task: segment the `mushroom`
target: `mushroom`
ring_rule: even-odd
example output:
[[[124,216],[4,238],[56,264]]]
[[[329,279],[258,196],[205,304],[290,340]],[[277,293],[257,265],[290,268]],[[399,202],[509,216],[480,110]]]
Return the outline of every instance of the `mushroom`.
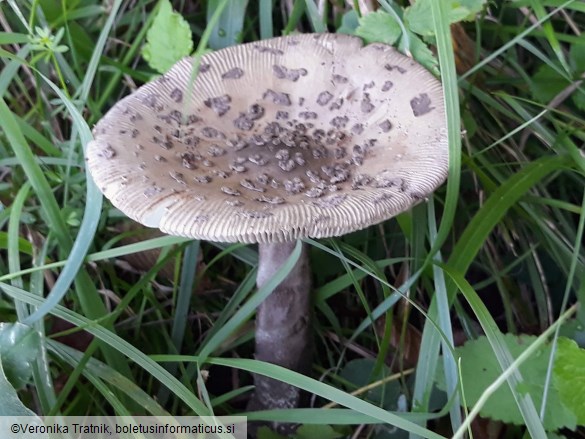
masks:
[[[194,58],[184,58],[165,74],[118,102],[97,124],[87,154],[89,169],[98,186],[117,208],[136,221],[169,234],[213,241],[259,243],[258,287],[262,286],[288,257],[298,239],[339,236],[387,220],[424,199],[446,179],[448,168],[448,150],[443,96],[440,82],[420,65],[384,43],[364,46],[359,38],[338,34],[303,34],[243,44],[207,54],[201,58],[199,72],[193,83]],[[310,363],[309,299],[310,275],[306,248],[294,270],[256,311],[256,358],[307,373]],[[255,409],[294,407],[300,403],[297,389],[264,377],[255,376],[256,391],[250,406]]]

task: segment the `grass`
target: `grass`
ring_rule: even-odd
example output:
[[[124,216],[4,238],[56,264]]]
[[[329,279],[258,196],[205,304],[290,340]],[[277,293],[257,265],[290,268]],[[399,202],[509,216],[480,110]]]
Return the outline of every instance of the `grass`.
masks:
[[[585,252],[582,245],[585,177],[585,90],[583,86],[585,10],[580,1],[492,1],[473,20],[450,27],[446,2],[432,2],[430,17],[446,100],[450,149],[450,178],[432,199],[388,222],[338,239],[306,240],[319,267],[314,269],[316,352],[312,378],[252,359],[254,310],[272,287],[255,290],[256,249],[252,246],[218,244],[147,235],[129,228],[129,222],[104,199],[85,173],[83,148],[91,138],[91,127],[117,100],[156,74],[139,55],[158,2],[150,0],[98,2],[3,1],[0,21],[0,321],[28,325],[41,335],[32,368],[23,371],[30,385],[16,389],[22,403],[40,414],[244,414],[253,371],[285,381],[315,393],[311,408],[249,414],[250,419],[334,425],[340,436],[381,438],[400,437],[394,426],[416,437],[460,436],[471,427],[478,438],[490,428],[499,430],[502,437],[547,437],[542,419],[547,406],[538,407],[515,387],[523,381],[518,362],[530,363],[537,344],[526,347],[526,357],[513,359],[502,339],[502,333],[542,335],[537,343],[549,343],[561,333],[578,340],[581,333],[562,321],[584,324],[582,313],[574,305],[584,297]],[[211,45],[254,40],[292,32],[335,31],[352,10],[369,2],[275,1],[202,3],[203,9],[188,2],[172,2],[190,24],[198,54]],[[466,399],[465,384],[461,383],[455,346],[485,333],[502,369],[498,386],[510,384],[523,421],[521,426],[477,419],[483,399],[468,414],[459,407]],[[448,393],[438,393],[435,377],[440,352]],[[150,263],[140,266],[131,256],[154,250]],[[383,377],[409,369],[411,360],[416,372],[388,382]],[[384,2],[396,18],[408,2]],[[542,389],[554,386],[552,360]],[[567,437],[583,437],[583,430],[556,432]],[[320,408],[331,401],[344,408]]]

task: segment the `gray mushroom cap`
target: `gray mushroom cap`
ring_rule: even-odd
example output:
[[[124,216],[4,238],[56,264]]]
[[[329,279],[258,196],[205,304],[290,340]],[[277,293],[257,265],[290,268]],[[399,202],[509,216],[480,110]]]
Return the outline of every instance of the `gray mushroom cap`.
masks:
[[[419,64],[386,45],[373,43],[364,47],[360,38],[337,34],[306,34],[266,40],[227,48],[201,57],[199,73],[193,83],[194,59],[186,57],[163,76],[143,86],[116,104],[97,124],[87,151],[88,168],[98,186],[117,208],[136,221],[169,234],[223,242],[280,242],[305,237],[332,237],[355,231],[391,218],[428,196],[447,178],[448,150],[443,96],[440,82]]]

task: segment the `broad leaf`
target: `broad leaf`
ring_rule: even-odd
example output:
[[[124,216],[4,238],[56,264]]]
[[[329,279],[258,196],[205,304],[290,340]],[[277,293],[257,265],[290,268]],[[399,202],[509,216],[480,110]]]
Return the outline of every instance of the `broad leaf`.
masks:
[[[22,404],[17,395],[16,391],[12,386],[6,377],[2,365],[2,355],[0,355],[0,416],[34,416],[34,413]]]
[[[382,11],[378,11],[365,15],[359,19],[359,25],[355,32],[356,35],[364,39],[366,43],[378,42],[392,45],[397,42],[402,32],[401,28],[395,19],[388,13]]]
[[[3,368],[7,378],[14,387],[19,389],[25,386],[28,382],[32,374],[32,366],[38,355],[40,340],[39,334],[31,327],[18,323],[0,323],[0,354],[2,361]]]
[[[456,356],[461,358],[461,374],[465,399],[469,407],[473,407],[487,387],[495,381],[502,371],[486,337],[482,336],[475,340],[468,341],[464,346],[455,349]],[[537,408],[541,405],[551,348],[550,344],[544,346],[519,368],[524,380],[521,387],[514,390],[522,395],[529,393]],[[511,424],[522,425],[523,419],[508,385],[499,388],[488,400],[479,413],[483,416]],[[575,415],[562,403],[558,392],[551,386],[548,393],[547,406],[543,425],[546,430],[552,431],[565,427],[574,429],[576,425]],[[533,336],[505,334],[504,339],[512,357],[516,358],[537,338]],[[445,389],[442,366],[440,361],[437,374],[439,388]]]
[[[431,2],[436,0],[417,0],[414,4],[406,9],[404,16],[410,30],[420,35],[427,36],[434,36],[434,29],[431,6]],[[450,7],[448,11],[448,16],[450,24],[464,20],[473,20],[477,14],[481,11],[487,0],[454,0],[449,2]]]
[[[152,25],[148,31],[146,37],[147,42],[142,51],[143,56],[152,68],[161,73],[168,71],[174,64],[182,58],[190,54],[193,48],[193,43],[190,29],[188,24],[181,15],[173,11],[171,4],[169,0],[162,0],[157,14]]]
[[[558,341],[554,370],[555,385],[562,401],[566,407],[573,411],[577,418],[577,423],[585,426],[585,350],[580,348],[573,340],[561,337]]]

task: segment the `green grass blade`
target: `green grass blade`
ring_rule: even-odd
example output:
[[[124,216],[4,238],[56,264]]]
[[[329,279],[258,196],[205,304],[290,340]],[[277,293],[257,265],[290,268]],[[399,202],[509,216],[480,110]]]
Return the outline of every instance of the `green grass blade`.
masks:
[[[221,314],[218,317],[213,326],[209,331],[201,344],[202,349],[206,347],[211,340],[215,338],[218,332],[225,326],[229,319],[233,316],[240,305],[254,288],[256,284],[257,268],[251,270],[241,283],[239,285],[227,304],[222,310]],[[217,347],[217,341],[212,343]]]
[[[260,35],[261,39],[268,39],[274,37],[274,29],[272,17],[273,4],[273,0],[260,0],[258,5],[259,9],[260,27]]]
[[[129,343],[119,337],[109,330],[102,327],[87,318],[59,305],[51,309],[51,314],[63,319],[88,332],[96,337],[113,349],[126,356],[131,360],[149,373],[167,387],[191,409],[199,416],[204,416],[208,415],[208,410],[196,396],[191,393],[188,389],[160,365],[156,363],[145,354]],[[13,298],[35,306],[40,306],[44,300],[28,292],[4,283],[0,283],[0,288],[2,288],[6,294]]]
[[[27,177],[37,196],[47,220],[49,228],[54,232],[58,240],[65,245],[65,251],[71,247],[71,239],[67,228],[61,216],[59,207],[48,182],[43,172],[37,163],[33,154],[21,131],[13,114],[2,97],[0,97],[0,118],[4,132]]]
[[[459,197],[461,166],[461,123],[459,105],[459,95],[455,65],[455,60],[447,11],[449,5],[445,2],[431,1],[432,20],[434,27],[445,102],[445,110],[447,117],[447,130],[449,146],[449,173],[446,198],[440,225],[438,231],[423,267],[427,265],[443,244],[451,230]],[[436,364],[435,359],[439,351],[439,336],[432,328],[431,322],[427,321],[424,328],[422,341],[413,394],[414,406],[416,410],[426,411],[433,383]],[[460,423],[460,416],[455,413],[456,406],[451,412],[451,422],[456,425]],[[432,321],[436,319],[437,314],[436,301],[433,301],[433,305],[429,311]],[[449,382],[453,391],[454,368],[449,366]],[[443,313],[443,318],[447,318]]]
[[[249,421],[263,421],[286,422],[296,423],[308,425],[315,424],[343,425],[376,424],[380,423],[379,419],[374,418],[352,409],[340,409],[302,408],[300,409],[272,410],[249,412],[245,413]],[[436,413],[427,414],[411,413],[400,413],[396,412],[395,414],[406,420],[414,422],[426,421],[439,418],[441,416]]]
[[[560,44],[555,34],[555,30],[551,22],[547,19],[542,20],[546,15],[546,11],[540,0],[530,0],[529,2],[537,18],[543,21],[542,28],[551,48],[557,57],[558,60],[568,74],[571,70],[567,62],[566,57]]]
[[[230,0],[224,5],[224,0],[210,0],[207,4],[207,17],[209,22],[216,11],[221,7],[221,14],[218,21],[212,25],[210,24],[212,31],[209,37],[209,46],[214,50],[225,48],[241,42],[241,39],[248,0]]]
[[[533,402],[529,395],[522,395],[517,389],[521,388],[522,378],[518,370],[518,366],[527,359],[530,354],[536,351],[537,347],[546,341],[549,335],[553,333],[556,326],[560,324],[576,311],[576,306],[566,313],[553,325],[546,330],[518,359],[514,360],[508,349],[496,323],[478,295],[464,277],[449,264],[440,266],[455,283],[473,310],[489,342],[504,373],[498,379],[494,384],[496,388],[508,380],[510,388],[526,424],[531,438],[546,439],[547,437]],[[481,405],[479,401],[461,427],[455,437],[460,437],[467,428],[472,419],[478,412]]]
[[[197,267],[197,262],[200,249],[200,241],[196,240],[188,244],[183,254],[183,257],[180,282],[173,314],[173,321],[171,329],[171,336],[172,344],[169,348],[169,353],[177,353],[181,352],[187,326],[191,299],[195,282]],[[165,404],[169,395],[167,388],[162,388],[159,393],[157,399],[163,404]],[[171,374],[176,375],[177,369],[177,364],[170,364],[167,368]]]
[[[324,22],[324,18],[320,14],[314,0],[305,0],[307,14],[311,22],[314,32],[319,33],[323,33],[327,31],[326,26]]]
[[[429,439],[444,439],[444,437],[420,426],[402,417],[402,414],[397,415],[360,399],[341,390],[301,374],[276,365],[255,360],[244,359],[208,358],[204,360],[210,364],[226,366],[273,378],[287,383],[353,410],[377,421],[395,426],[406,431],[412,432]],[[200,362],[201,358],[193,356],[165,356],[157,355],[152,357],[157,361],[191,361]]]
[[[453,326],[450,313],[450,304],[448,298],[444,273],[436,264],[442,262],[442,256],[440,251],[437,251],[433,257],[434,262],[433,267],[433,275],[435,287],[435,292],[433,299],[437,305],[437,311],[438,323],[448,340],[442,340],[443,346],[443,360],[445,379],[447,386],[447,393],[455,395],[450,412],[451,426],[454,432],[460,427],[462,422],[459,396],[456,394],[459,387],[459,378],[460,372],[454,357],[451,353],[454,348]],[[428,213],[429,235],[431,243],[434,243],[437,237],[437,232],[435,219],[434,202],[430,200],[428,206]],[[431,314],[430,318],[435,317]]]
[[[447,193],[441,221],[436,239],[430,251],[431,256],[444,243],[450,231],[452,226],[459,197],[461,158],[461,124],[458,86],[455,65],[455,60],[447,11],[448,3],[432,1],[432,13],[436,39],[443,91],[445,99],[445,110],[447,117],[447,130],[449,146],[449,175],[447,183]]]
[[[27,319],[27,325],[39,320],[48,313],[51,307],[61,301],[75,279],[82,266],[99,222],[103,200],[103,196],[93,181],[88,178],[86,186],[86,204],[79,232],[70,250],[66,265],[49,295],[46,302]],[[42,76],[48,84],[60,98],[71,114],[77,131],[83,144],[87,145],[92,138],[89,127],[73,103],[48,79]],[[91,301],[97,304],[98,297]]]
[[[87,377],[94,376],[109,384],[113,388],[117,388],[123,392],[145,410],[153,416],[171,416],[168,412],[161,407],[159,403],[133,382],[106,364],[94,358],[89,358],[82,370],[83,375]],[[48,347],[50,351],[68,363],[75,369],[82,360],[84,354],[68,346],[53,340],[48,340]]]
[[[449,265],[459,272],[465,273],[471,264],[490,233],[501,220],[509,209],[535,185],[552,173],[570,165],[570,159],[565,156],[545,156],[530,163],[503,183],[486,201],[479,212],[472,219],[456,243],[449,261]],[[453,292],[449,291],[451,301]]]
[[[577,0],[567,0],[547,14],[538,19],[537,21],[523,31],[519,33],[513,38],[508,41],[501,47],[488,55],[470,69],[460,76],[459,81],[461,81],[473,75],[479,70],[490,63],[527,36],[533,31],[541,26],[545,22],[562,10],[568,7]]]
[[[299,240],[291,254],[284,264],[278,270],[272,278],[264,285],[251,297],[247,301],[233,316],[230,320],[223,325],[209,340],[202,348],[199,354],[201,361],[205,362],[205,359],[239,327],[252,315],[254,311],[284,279],[294,267],[300,256],[303,242]]]
[[[171,336],[176,352],[180,352],[180,348],[183,342],[187,321],[190,303],[195,282],[195,278],[197,269],[197,262],[200,249],[200,241],[195,240],[186,247],[183,257],[183,262],[179,289],[174,312]]]
[[[28,35],[14,32],[0,32],[0,45],[16,44],[21,43],[28,43],[29,39]]]
[[[562,302],[560,307],[559,314],[563,315],[568,304],[570,295],[575,279],[580,252],[582,245],[585,226],[585,191],[582,199],[580,216],[576,234],[573,254],[567,280],[563,294]],[[544,386],[544,390],[542,404],[540,410],[540,418],[544,420],[547,402],[547,396],[551,383],[554,359],[554,355],[556,351],[557,341],[559,336],[560,326],[557,326],[554,335],[552,347],[548,365],[547,374]],[[583,287],[583,279],[581,279],[581,284]]]

